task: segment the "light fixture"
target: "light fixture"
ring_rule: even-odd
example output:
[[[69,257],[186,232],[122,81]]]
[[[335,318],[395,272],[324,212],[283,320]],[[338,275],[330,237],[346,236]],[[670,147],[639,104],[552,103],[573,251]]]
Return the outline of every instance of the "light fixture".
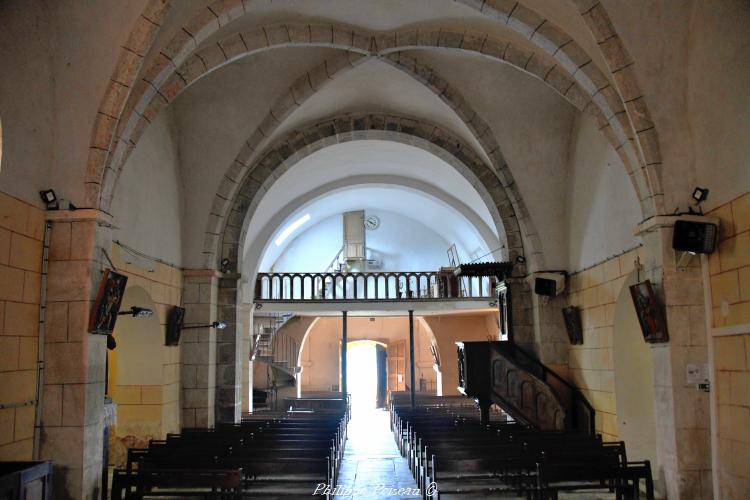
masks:
[[[704,188],[696,187],[693,191],[691,196],[696,202],[696,204],[699,204],[707,199],[709,192],[709,188]]]
[[[42,200],[45,205],[47,210],[59,210],[59,201],[53,189],[49,189],[47,190],[39,191],[40,197],[41,195]]]
[[[186,329],[209,328],[215,328],[221,330],[225,329],[227,327],[227,323],[223,322],[217,322],[215,321],[209,324],[191,325],[183,326],[182,329]]]
[[[118,312],[118,315],[130,315],[133,317],[149,317],[153,316],[153,310],[147,308],[132,306],[131,308],[124,311]]]
[[[307,222],[311,219],[311,215],[307,213],[302,216],[294,221],[285,228],[281,232],[274,242],[277,247],[281,245],[294,231]]]
[[[520,255],[516,257],[516,263],[520,264],[524,264],[526,261],[525,257],[521,255]]]
[[[229,271],[231,262],[228,258],[225,258],[221,260],[220,270],[222,273],[226,273]]]

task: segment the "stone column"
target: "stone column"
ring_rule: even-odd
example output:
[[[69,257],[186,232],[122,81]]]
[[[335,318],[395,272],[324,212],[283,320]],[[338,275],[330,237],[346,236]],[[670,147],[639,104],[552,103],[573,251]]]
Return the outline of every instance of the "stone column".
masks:
[[[250,359],[253,347],[252,342],[253,323],[252,304],[243,304],[241,297],[238,300],[238,319],[237,328],[242,339],[240,358],[242,370],[241,371],[241,412],[253,412],[252,396],[253,384],[253,368]]]
[[[535,343],[533,320],[532,294],[529,285],[524,278],[513,278],[506,279],[510,290],[511,304],[511,319],[514,342],[522,348],[529,352],[537,352],[537,347]]]
[[[538,352],[540,361],[563,377],[567,377],[568,353],[569,343],[563,319],[562,310],[566,305],[567,294],[561,294],[555,297],[542,297],[530,291],[533,313],[534,343]],[[536,275],[532,274],[529,279],[530,289],[533,289],[533,281]]]
[[[111,217],[98,210],[87,210],[46,212],[51,225],[45,325],[41,444],[40,453],[42,459],[53,460],[55,465],[54,494],[56,499],[99,498],[102,473],[103,436],[103,406],[105,390],[106,337],[88,333],[90,312],[97,293],[103,269],[111,266],[104,256],[104,251],[111,248]]]
[[[219,281],[217,321],[226,323],[226,329],[216,331],[217,339],[217,353],[216,376],[217,385],[216,412],[217,422],[239,422],[241,415],[242,407],[241,403],[243,355],[244,350],[242,330],[239,326],[237,305],[240,274],[223,274]]]
[[[180,341],[182,345],[181,360],[182,404],[182,427],[212,427],[215,422],[216,362],[216,331],[213,327],[183,329]],[[219,274],[216,270],[193,270],[183,271],[183,304],[186,310],[184,325],[208,325],[217,320],[217,305]]]
[[[706,364],[708,359],[706,340],[704,303],[700,262],[696,257],[687,268],[677,268],[675,253],[671,247],[673,221],[662,224],[655,220],[648,228],[641,228],[641,233],[646,245],[646,259],[641,279],[650,279],[665,306],[669,343],[652,344],[657,445],[657,452],[660,470],[654,470],[655,479],[664,479],[668,498],[712,498],[709,395],[686,383],[687,364]]]

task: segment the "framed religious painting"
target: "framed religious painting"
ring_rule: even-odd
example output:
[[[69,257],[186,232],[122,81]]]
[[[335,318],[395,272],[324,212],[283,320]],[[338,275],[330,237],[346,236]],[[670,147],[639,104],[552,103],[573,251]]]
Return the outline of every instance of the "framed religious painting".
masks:
[[[648,280],[630,286],[630,292],[645,342],[653,343],[668,342],[668,334],[662,306],[654,291],[650,281]]]
[[[583,344],[583,339],[581,315],[580,309],[575,306],[569,306],[562,309],[563,316],[566,329],[570,344],[575,345],[579,345]]]
[[[111,270],[105,270],[100,283],[98,294],[91,313],[89,327],[90,333],[94,334],[111,335],[114,329],[120,307],[127,283],[128,277]]]

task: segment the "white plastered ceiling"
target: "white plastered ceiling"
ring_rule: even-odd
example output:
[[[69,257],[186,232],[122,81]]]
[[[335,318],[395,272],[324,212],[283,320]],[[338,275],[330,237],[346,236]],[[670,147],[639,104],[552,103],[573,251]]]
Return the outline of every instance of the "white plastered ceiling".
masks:
[[[572,135],[578,133],[574,125],[578,111],[543,82],[506,64],[477,55],[452,50],[431,49],[408,51],[408,55],[437,70],[492,128],[539,238],[548,268],[565,268],[571,260],[568,255],[568,196]],[[242,146],[267,114],[273,102],[287,91],[292,83],[324,60],[343,53],[334,49],[291,47],[274,49],[239,59],[203,77],[181,94],[173,104],[181,175],[186,203],[183,224],[183,266],[201,268],[206,227],[218,186]],[[269,143],[289,133],[342,113],[390,113],[434,123],[466,142],[485,162],[489,159],[467,126],[440,97],[403,72],[375,58],[339,73],[285,119],[269,139]],[[273,1],[249,1],[254,13],[219,30],[213,38],[224,38],[229,32],[280,20],[313,22],[325,19],[374,30],[392,29],[415,24],[506,31],[474,10],[454,2],[429,2],[429,9],[419,1],[389,11],[384,2],[342,2],[339,8],[321,9],[317,2]],[[330,170],[325,182],[334,182],[350,175],[395,174],[431,183],[443,191],[452,194],[464,179],[450,167],[439,175],[418,173],[420,160],[379,156],[361,145],[352,145],[351,151],[337,150],[341,156],[327,158],[326,163],[342,170]],[[580,34],[584,40],[587,33],[574,11],[544,2],[541,8],[551,8],[550,18]],[[304,194],[292,186],[300,181],[307,191],[323,185],[306,168],[304,174],[274,196],[288,203]],[[484,204],[470,186],[473,197],[458,189],[462,200],[496,231],[497,217],[487,219]],[[274,210],[261,208],[255,215],[261,228],[272,220]],[[165,30],[181,16],[182,5],[168,18]]]

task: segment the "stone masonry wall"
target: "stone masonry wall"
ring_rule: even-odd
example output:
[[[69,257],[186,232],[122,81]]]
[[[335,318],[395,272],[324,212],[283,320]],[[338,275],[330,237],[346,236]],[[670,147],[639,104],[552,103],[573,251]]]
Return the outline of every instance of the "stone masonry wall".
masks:
[[[27,460],[32,459],[36,386],[37,378],[36,373],[38,346],[41,267],[44,227],[44,216],[41,210],[0,192],[0,405],[9,406],[0,410],[0,460]]]

